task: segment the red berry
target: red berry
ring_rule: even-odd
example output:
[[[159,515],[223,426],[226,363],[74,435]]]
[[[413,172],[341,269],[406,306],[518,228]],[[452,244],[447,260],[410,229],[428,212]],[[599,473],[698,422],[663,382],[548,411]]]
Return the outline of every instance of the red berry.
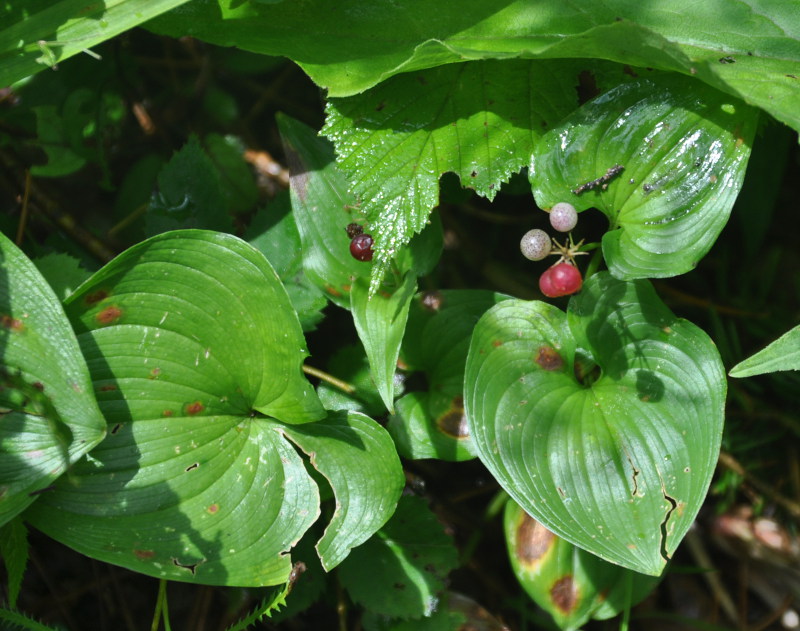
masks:
[[[374,242],[370,234],[358,234],[351,240],[350,247],[350,253],[357,260],[366,262],[372,260],[373,256],[372,246]]]
[[[568,263],[563,262],[555,265],[547,269],[541,276],[539,280],[539,288],[544,295],[552,298],[574,294],[581,289],[583,280],[580,271],[574,266]]]

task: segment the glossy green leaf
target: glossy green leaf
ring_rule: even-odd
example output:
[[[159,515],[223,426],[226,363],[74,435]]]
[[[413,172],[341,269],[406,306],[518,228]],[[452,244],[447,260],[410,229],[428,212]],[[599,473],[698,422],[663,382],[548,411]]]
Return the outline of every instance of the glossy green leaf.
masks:
[[[23,2],[4,3],[0,8],[0,85],[9,85],[19,80],[63,61],[146,21],[186,2],[188,0],[108,0],[98,3],[88,3],[83,0],[27,0]]]
[[[417,618],[430,615],[435,611],[448,573],[457,566],[457,551],[451,538],[444,532],[441,524],[421,497],[403,496],[397,506],[397,510],[387,524],[365,543],[354,550],[342,564],[339,573],[342,583],[352,599],[371,611],[392,617]]]
[[[234,236],[202,231],[184,231],[163,234],[133,246],[97,273],[71,296],[66,305],[91,372],[94,390],[111,428],[109,436],[36,504],[26,515],[34,526],[84,554],[154,576],[208,584],[269,585],[287,581],[291,558],[286,554],[319,515],[319,493],[296,450],[281,436],[292,428],[262,414],[296,425],[317,420],[325,413],[300,368],[307,351],[297,318],[279,281],[263,255]]]
[[[529,172],[535,198],[539,207],[548,208],[559,202],[570,202],[579,210],[597,206],[609,219],[609,230],[602,239],[603,254],[611,272],[620,279],[674,276],[691,270],[712,246],[725,224],[742,183],[756,123],[756,111],[737,100],[689,78],[671,75],[649,78],[621,85],[585,104],[542,138],[534,151]],[[585,191],[585,184],[604,178],[608,179]]]
[[[622,282],[603,272],[590,277],[580,294],[571,298],[567,314],[544,302],[509,300],[492,307],[478,322],[471,343],[465,375],[465,405],[469,425],[480,459],[524,510],[560,537],[606,560],[646,574],[659,575],[695,517],[705,497],[718,457],[723,423],[726,382],[721,360],[713,343],[698,327],[676,317],[666,308],[646,281]]]
[[[533,6],[526,0],[512,0],[499,7],[481,0],[468,0],[446,4],[412,0],[400,4],[387,0],[376,0],[367,4],[360,0],[286,2],[273,6],[217,0],[197,0],[150,23],[151,27],[174,36],[191,35],[219,44],[290,57],[333,97],[357,94],[394,75],[469,60],[496,58],[596,58],[692,75],[717,88],[768,111],[779,120],[800,131],[800,112],[796,105],[800,97],[800,27],[795,0],[722,0],[712,3],[698,3],[691,0],[651,0],[633,5],[629,0],[554,2]]]
[[[608,618],[639,602],[657,585],[659,578],[645,576],[603,560],[558,537],[524,512],[518,504],[511,500],[505,505],[504,528],[509,556],[514,573],[529,596],[541,607],[551,615],[559,628],[568,631],[578,629],[592,617]],[[631,587],[630,602],[626,602],[629,582]]]
[[[338,165],[346,174],[353,192],[361,202],[360,209],[369,218],[370,232],[375,239],[376,268],[373,274],[373,291],[386,273],[390,261],[407,242],[426,225],[432,208],[438,204],[440,175],[452,171],[458,175],[463,186],[473,188],[479,194],[492,200],[502,184],[528,163],[534,144],[544,130],[572,110],[578,101],[573,82],[579,67],[561,62],[504,61],[492,61],[453,65],[399,76],[359,96],[329,100],[326,124],[322,131],[335,145]]]
[[[351,310],[358,335],[365,349],[375,383],[382,400],[389,411],[393,410],[395,373],[410,306],[417,288],[415,275],[408,271],[398,286],[391,293],[385,289],[370,298],[368,284],[363,280],[355,283],[351,291]]]
[[[7,522],[34,502],[67,468],[102,440],[106,430],[106,424],[93,394],[89,372],[75,336],[58,298],[30,260],[6,237],[0,232],[0,525]]]
[[[470,437],[463,406],[463,378],[469,343],[475,323],[487,309],[507,297],[493,292],[481,290],[445,290],[418,294],[412,303],[401,352],[406,370],[410,372],[424,371],[428,388],[425,392],[410,392],[396,402],[396,409],[387,426],[402,455],[409,458],[436,458],[459,461],[474,458],[476,454]]]
[[[358,208],[356,198],[348,192],[345,176],[336,168],[332,145],[303,123],[279,114],[277,119],[291,176],[290,185],[292,207],[302,246],[304,270],[308,278],[328,295],[335,304],[349,308],[349,292],[355,279],[369,275],[371,264],[355,260],[349,253],[350,240],[345,230],[350,222],[359,222],[363,216]]]
[[[792,370],[800,370],[800,325],[789,331],[760,351],[733,367],[729,372],[730,376],[740,378],[779,371]]]
[[[310,457],[311,464],[328,479],[336,499],[336,508],[328,528],[316,546],[323,566],[328,571],[339,564],[349,553],[352,548],[362,543],[387,522],[394,511],[405,481],[401,465],[392,441],[384,429],[367,416],[353,412],[329,416],[325,422],[284,428],[284,433]]]

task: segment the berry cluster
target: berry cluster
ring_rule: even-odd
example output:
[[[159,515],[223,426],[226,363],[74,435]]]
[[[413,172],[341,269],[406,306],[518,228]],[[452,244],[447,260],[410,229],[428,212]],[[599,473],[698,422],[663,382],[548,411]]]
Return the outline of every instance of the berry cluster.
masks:
[[[582,288],[582,276],[575,263],[575,256],[587,253],[580,251],[581,242],[575,245],[570,234],[568,241],[563,246],[541,229],[532,229],[524,234],[520,243],[520,249],[524,257],[534,261],[542,260],[551,254],[560,255],[559,260],[542,274],[539,280],[539,288],[544,295],[552,298],[574,294]],[[575,207],[566,202],[559,202],[550,209],[550,225],[559,232],[570,232],[577,224],[578,216]]]

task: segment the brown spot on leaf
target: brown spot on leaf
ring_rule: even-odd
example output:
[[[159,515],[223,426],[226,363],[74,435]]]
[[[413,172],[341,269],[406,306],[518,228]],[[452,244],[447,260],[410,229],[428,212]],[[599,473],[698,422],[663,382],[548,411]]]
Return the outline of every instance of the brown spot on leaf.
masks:
[[[90,306],[95,304],[105,299],[111,294],[106,289],[101,289],[94,292],[90,293],[85,296],[83,300],[86,305]]]
[[[173,411],[169,409],[165,409],[164,411],[163,409],[162,416],[165,417],[171,417],[175,414],[174,413]]]
[[[200,413],[204,411],[205,407],[200,401],[196,401],[186,405],[185,409],[186,415],[195,415]]]
[[[573,579],[572,575],[567,574],[556,581],[552,586],[550,590],[551,599],[553,603],[562,613],[567,614],[571,613],[576,607],[578,603],[578,596],[577,587]]]
[[[114,384],[108,384],[100,387],[99,390],[103,392],[108,391],[115,391],[119,388]]]
[[[623,68],[623,72],[628,75],[635,78],[639,76],[638,73],[635,72],[632,67],[628,65],[624,65]]]
[[[492,346],[496,348],[497,348],[503,345],[503,342],[499,340],[493,340],[492,342]]]
[[[451,404],[451,408],[436,420],[437,427],[444,433],[456,439],[465,439],[470,435],[466,417],[464,413],[463,402],[463,397],[455,397]]]
[[[112,305],[100,311],[95,317],[97,322],[102,325],[109,325],[115,323],[122,316],[123,312],[118,306]]]
[[[560,354],[553,348],[549,346],[543,346],[538,349],[535,361],[541,368],[547,371],[557,371],[562,369],[564,365],[564,361]]]
[[[134,549],[133,552],[136,557],[141,560],[149,560],[155,557],[155,551],[151,550],[146,550]]]
[[[161,373],[161,369],[158,367],[154,367],[150,372],[149,379],[157,379]]]
[[[557,537],[545,527],[523,511],[520,522],[517,527],[516,538],[517,542],[516,551],[517,558],[520,563],[530,568],[538,564],[553,546]]]
[[[20,320],[13,317],[7,314],[2,314],[0,317],[0,326],[9,330],[16,333],[20,333],[25,329],[24,323]]]
[[[120,429],[122,428],[122,424],[120,423],[118,423],[114,425],[114,426],[110,431],[110,432],[112,435],[117,434]]]
[[[384,109],[386,105],[386,101],[382,101],[375,107],[375,111],[380,111]]]

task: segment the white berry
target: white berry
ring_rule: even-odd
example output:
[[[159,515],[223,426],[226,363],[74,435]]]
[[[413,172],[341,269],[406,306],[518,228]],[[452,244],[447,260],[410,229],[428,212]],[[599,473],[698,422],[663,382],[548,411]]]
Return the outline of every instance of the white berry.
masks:
[[[523,255],[527,258],[534,261],[542,260],[550,253],[552,245],[551,240],[548,234],[542,230],[538,229],[532,229],[525,233],[520,242],[520,249]]]
[[[578,218],[577,212],[575,208],[572,204],[565,202],[559,202],[554,205],[550,212],[550,222],[553,228],[561,232],[569,232],[576,226]]]

